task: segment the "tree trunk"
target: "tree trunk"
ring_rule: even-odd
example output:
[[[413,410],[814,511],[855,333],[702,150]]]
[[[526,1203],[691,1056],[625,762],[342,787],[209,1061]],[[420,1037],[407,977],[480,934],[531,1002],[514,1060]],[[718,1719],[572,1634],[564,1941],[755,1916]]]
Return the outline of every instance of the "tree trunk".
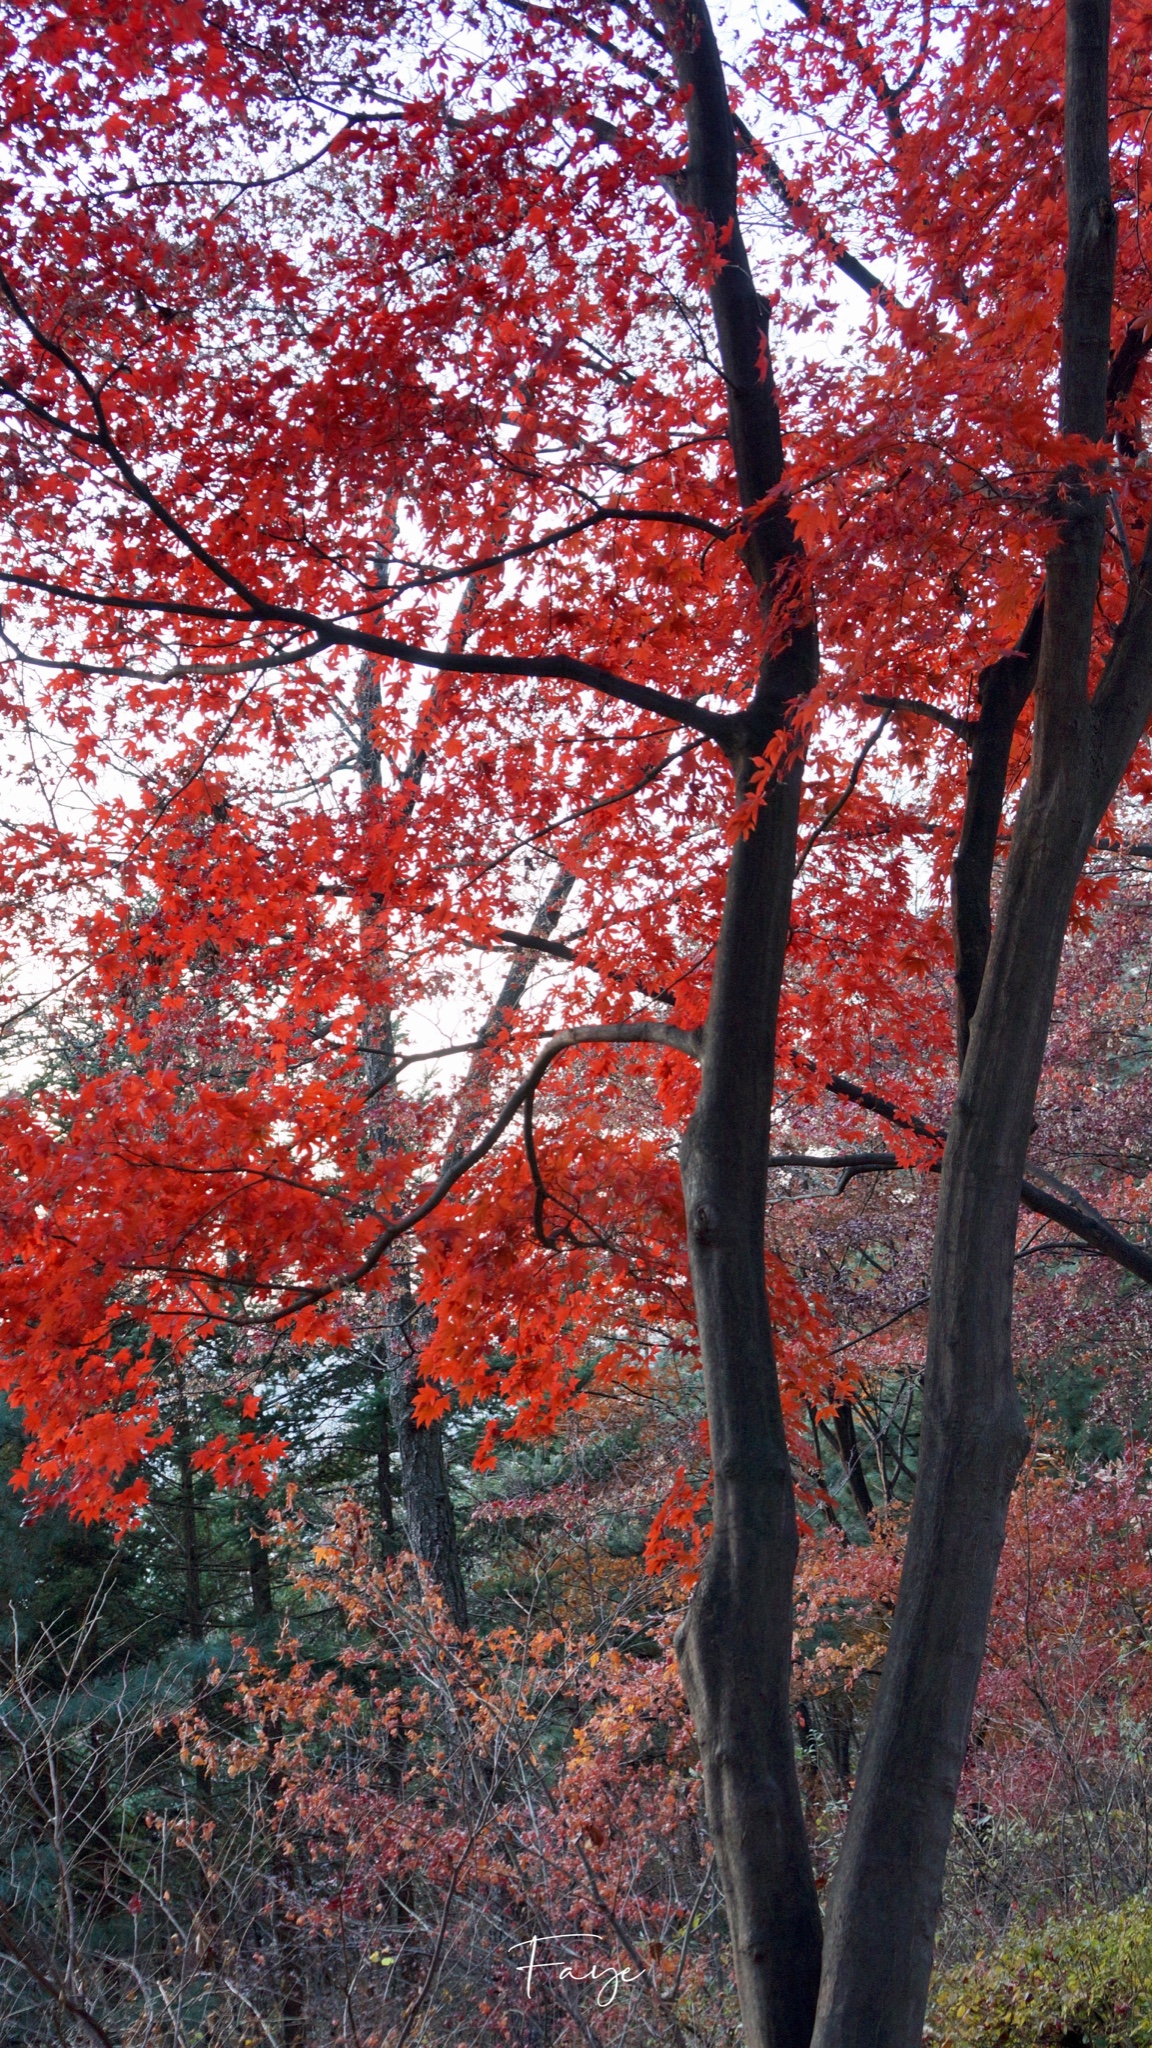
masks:
[[[381,1347],[385,1354],[373,1352],[372,1371],[375,1387],[375,1483],[378,1537],[381,1557],[388,1555],[395,1532],[394,1501],[391,1466],[392,1440],[386,1347]]]
[[[992,929],[992,883],[1012,742],[1018,720],[1034,685],[1043,618],[1042,598],[1034,607],[1016,648],[985,668],[978,679],[979,714],[972,729],[964,817],[951,877],[952,914],[956,991],[956,1037],[959,1066],[963,1066],[988,955]]]
[[[398,1283],[386,1309],[390,1400],[400,1471],[400,1487],[409,1546],[438,1589],[457,1628],[467,1629],[468,1615],[455,1515],[450,1495],[441,1425],[418,1425],[414,1415],[414,1399],[420,1383],[420,1359],[429,1334],[429,1315],[414,1298],[410,1283],[396,1261]]]
[[[268,1541],[268,1519],[265,1501],[255,1495],[249,1502],[249,1527],[248,1560],[250,1593],[254,1618],[258,1624],[272,1621],[275,1612]]]
[[[1060,541],[1047,562],[1032,773],[1021,804],[945,1151],[935,1241],[919,1471],[897,1611],[835,1880],[814,2048],[911,2048],[920,2042],[945,1863],[1010,1493],[1028,1439],[1011,1371],[1010,1333],[1016,1221],[1024,1165],[1067,921],[1086,852],[1152,707],[1152,560],[1149,549],[1094,697],[1088,681],[1105,505],[1090,477],[1069,472]],[[1115,219],[1107,189],[1107,0],[1069,0],[1065,140],[1069,214],[1061,412],[1063,431],[1103,438]]]
[[[819,1980],[820,1914],[805,1834],[791,1710],[792,1592],[797,1536],[791,1467],[777,1382],[765,1273],[765,1199],[776,1014],[787,938],[800,777],[798,764],[772,786],[753,835],[737,845],[730,873],[707,1028],[699,1099],[682,1144],[681,1163],[693,1283],[707,1395],[714,1485],[713,1534],[676,1648],[700,1750],[710,1831],[725,1895],[745,2040],[751,2048],[808,2048]]]
[[[800,743],[791,735],[748,833],[734,847],[728,879],[703,1049],[700,1092],[680,1150],[688,1243],[708,1410],[714,1485],[713,1534],[676,1648],[700,1749],[709,1825],[726,1900],[746,2048],[808,2048],[819,1980],[821,1923],[804,1826],[791,1707],[792,1587],[798,1542],[792,1476],[776,1371],[765,1271],[765,1213],[776,1024],[791,909],[802,764]],[[818,643],[803,583],[803,557],[782,495],[783,447],[769,344],[769,308],[756,292],[738,220],[735,125],[705,0],[657,5],[686,98],[689,161],[674,186],[712,258],[710,297],[727,398],[728,430],[741,504],[761,508],[749,518],[742,553],[758,596],[767,641],[757,686],[732,757],[737,802],[745,799],[756,763],[816,681]]]
[[[837,1405],[834,1416],[835,1434],[847,1482],[859,1513],[866,1526],[870,1527],[875,1514],[875,1509],[863,1467],[851,1401],[843,1401]]]
[[[410,1261],[398,1255],[393,1261],[397,1287],[388,1308],[383,1369],[377,1360],[377,1418],[376,1487],[381,1550],[386,1549],[394,1532],[390,1464],[390,1421],[400,1468],[400,1491],[408,1543],[440,1592],[458,1628],[467,1628],[468,1614],[455,1517],[448,1484],[442,1423],[436,1419],[418,1426],[411,1406],[420,1382],[420,1359],[428,1322],[414,1299]],[[538,956],[527,948],[515,958],[479,1034],[462,1093],[462,1108],[448,1143],[449,1153],[466,1149],[470,1134],[482,1121],[488,1105],[491,1056],[522,1000]],[[358,762],[362,801],[369,815],[382,804],[381,757],[374,730],[382,699],[373,662],[363,662],[357,682]],[[377,1049],[364,1054],[365,1080],[377,1101],[387,1104],[395,1055],[395,1021],[388,1003],[376,1003],[367,1021],[367,1033]],[[559,872],[533,918],[529,937],[548,940],[574,885],[574,876]],[[373,897],[361,915],[362,941],[385,968],[385,902]],[[449,646],[463,647],[481,582],[472,576],[464,588],[448,637]],[[403,802],[410,811],[428,763],[424,749],[416,746],[403,776]],[[512,499],[494,512],[492,551],[497,552],[507,530]],[[374,1142],[386,1147],[390,1141],[386,1116],[378,1115]]]
[[[977,680],[979,714],[969,729],[970,756],[963,823],[952,872],[952,911],[956,988],[956,1034],[959,1065],[963,1065],[990,944],[992,928],[992,883],[1013,737],[1018,719],[1034,686],[1043,624],[1043,594],[1034,605],[1015,648],[986,667]],[[1152,326],[1139,319],[1129,327],[1111,360],[1106,384],[1106,414],[1110,431],[1112,411],[1130,394],[1140,365],[1152,347]],[[1133,458],[1138,449],[1123,429],[1116,437],[1120,453]],[[1060,1217],[1063,1226],[1075,1230],[1078,1226]]]
[[[408,1262],[398,1254],[391,1263],[397,1280],[386,1310],[386,1333],[372,1364],[377,1400],[376,1486],[379,1522],[378,1539],[383,1551],[394,1533],[390,1464],[390,1420],[399,1458],[401,1495],[409,1544],[442,1595],[457,1627],[467,1627],[467,1604],[443,1449],[442,1424],[437,1420],[418,1427],[411,1407],[419,1379],[419,1351],[414,1340],[420,1312],[413,1298]],[[360,736],[359,764],[362,795],[366,809],[376,809],[381,801],[381,761],[372,726],[381,703],[378,678],[371,662],[363,663],[358,681],[357,708]],[[395,1024],[389,1004],[378,1003],[367,1018],[366,1030],[376,1049],[364,1055],[365,1081],[379,1104],[381,1091],[390,1091],[395,1054]],[[374,898],[361,916],[363,942],[384,969],[384,903]],[[391,1141],[386,1118],[377,1114],[373,1141],[385,1150]]]
[[[278,1713],[267,1713],[263,1725],[267,1769],[267,1788],[273,1844],[269,1873],[271,1890],[271,1917],[279,1963],[280,2014],[282,2048],[306,2048],[306,1984],[303,1947],[295,1912],[297,1864],[287,1832],[289,1821],[285,1780],[278,1763],[283,1724]]]
[[[180,1541],[184,1590],[185,1624],[193,1642],[202,1642],[205,1632],[198,1511],[195,1493],[195,1475],[192,1463],[192,1434],[185,1389],[182,1379],[178,1382],[176,1421],[174,1444],[178,1472]]]

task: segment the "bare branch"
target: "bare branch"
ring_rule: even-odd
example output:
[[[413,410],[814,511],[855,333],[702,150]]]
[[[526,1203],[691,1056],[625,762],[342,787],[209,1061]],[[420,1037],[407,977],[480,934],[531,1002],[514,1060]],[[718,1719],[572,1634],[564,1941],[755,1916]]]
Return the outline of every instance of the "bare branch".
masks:
[[[975,721],[958,716],[939,706],[917,699],[905,699],[866,693],[860,700],[869,706],[886,710],[892,714],[901,714],[917,716],[936,722],[967,742],[971,740],[975,727]]]
[[[830,1154],[803,1154],[787,1153],[772,1155],[768,1162],[770,1168],[783,1169],[802,1169],[812,1171],[836,1171],[839,1177],[833,1192],[836,1197],[842,1194],[857,1174],[894,1171],[899,1169],[900,1163],[893,1152],[880,1152],[838,1153]]]
[[[586,1045],[651,1044],[676,1050],[698,1060],[701,1052],[701,1035],[655,1019],[641,1019],[634,1022],[573,1027],[552,1036],[481,1138],[462,1154],[450,1158],[425,1196],[412,1208],[389,1221],[356,1267],[328,1282],[298,1290],[290,1304],[256,1315],[223,1316],[208,1310],[211,1319],[237,1327],[264,1327],[278,1324],[360,1282],[374,1271],[394,1242],[420,1225],[444,1200],[456,1184],[493,1149],[555,1059],[570,1050]],[[201,1271],[198,1277],[224,1286],[225,1276]],[[164,1267],[133,1266],[132,1271],[166,1271]]]
[[[739,521],[724,526],[697,516],[673,510],[610,507],[597,509],[584,518],[507,549],[454,566],[429,568],[388,587],[392,597],[481,573],[533,555],[609,522],[661,524],[704,534],[715,540],[730,540],[739,530]]]
[[[1147,1284],[1152,1285],[1152,1252],[1120,1232],[1081,1194],[1048,1171],[1034,1166],[1021,1183],[1020,1202],[1026,1208],[1066,1229],[1086,1245],[1109,1258]],[[836,1073],[823,1082],[827,1091],[850,1101],[895,1125],[943,1146],[945,1134],[918,1117],[903,1114],[889,1100]],[[929,1170],[938,1171],[940,1162],[936,1161]],[[811,1067],[810,1061],[797,1062]]]
[[[868,756],[881,737],[891,718],[891,710],[886,710],[862,746],[853,765],[847,784],[840,796],[806,839],[797,859],[795,873],[798,877],[816,840],[828,829],[853,795]]]
[[[1024,1206],[1067,1230],[1089,1248],[1110,1258],[1147,1284],[1152,1285],[1152,1253],[1118,1231],[1084,1196],[1049,1172],[1033,1165],[1030,1177],[1022,1183],[1021,1199]]]

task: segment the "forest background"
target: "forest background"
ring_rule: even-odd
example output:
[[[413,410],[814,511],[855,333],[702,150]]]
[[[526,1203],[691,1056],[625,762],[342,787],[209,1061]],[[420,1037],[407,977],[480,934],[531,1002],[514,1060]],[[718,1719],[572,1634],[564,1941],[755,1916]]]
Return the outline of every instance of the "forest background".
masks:
[[[779,400],[787,465],[746,489],[715,305],[734,231],[700,234],[673,9],[317,5],[9,8],[3,18],[4,851],[3,1364],[0,2041],[129,2044],[732,2043],[743,2036],[695,1736],[672,1650],[712,1524],[708,1429],[677,1150],[692,1109],[729,862],[791,777],[800,821],[780,1010],[764,1247],[782,1410],[800,1524],[789,1720],[817,1892],[832,1878],[891,1624],[917,1473],[940,1154],[972,1013],[956,863],[974,843],[972,792],[1005,676],[1027,673],[1069,444],[1058,432],[1064,10],[802,6],[719,22],[763,349],[748,388]],[[1032,1443],[1016,1485],[950,1847],[931,2026],[946,2041],[1152,2041],[1149,1286],[1149,759],[1143,742],[1090,842],[1065,947],[1014,1248],[1013,1363]],[[1149,517],[1140,399],[1152,329],[1146,235],[1149,16],[1134,4],[1113,19],[1112,184],[1121,223],[1111,335],[1094,676],[1118,635]],[[764,735],[735,797],[720,740],[810,603],[823,664],[798,713]],[[1029,694],[1014,681],[987,866],[991,910],[1033,748]],[[757,562],[777,522],[795,579],[767,603]]]

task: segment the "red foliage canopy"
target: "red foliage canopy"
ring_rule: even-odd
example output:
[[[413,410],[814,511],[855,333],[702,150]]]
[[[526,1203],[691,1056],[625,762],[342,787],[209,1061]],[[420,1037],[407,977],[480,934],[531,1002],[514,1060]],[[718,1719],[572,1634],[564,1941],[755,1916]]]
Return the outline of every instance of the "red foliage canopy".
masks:
[[[759,614],[701,306],[723,255],[677,208],[683,109],[662,31],[630,7],[287,5],[67,5],[5,15],[0,253],[5,711],[20,787],[4,826],[5,964],[65,1006],[71,1038],[30,1090],[4,1104],[0,1367],[29,1435],[23,1482],[87,1515],[131,1515],[139,1460],[158,1439],[157,1378],[223,1328],[234,1382],[249,1389],[283,1344],[341,1344],[390,1286],[396,1224],[418,1217],[423,1292],[439,1311],[422,1414],[457,1396],[499,1403],[492,1430],[541,1431],[598,1376],[641,1375],[653,1344],[688,1342],[690,1312],[672,1139],[693,1099],[682,1039],[703,1021],[733,817],[720,740],[778,623]],[[782,1039],[780,1119],[800,1126],[832,1073],[851,1073],[906,1111],[938,1122],[950,1064],[951,986],[945,903],[979,671],[1014,644],[1035,597],[1068,445],[1052,428],[1059,308],[1061,14],[1048,6],[918,9],[831,1],[734,38],[745,214],[757,241],[790,463],[783,484],[821,621],[822,683],[802,711],[810,754]],[[1113,187],[1121,201],[1117,349],[1144,350],[1152,289],[1138,234],[1148,16],[1140,0],[1116,7]],[[1114,518],[1098,612],[1104,647],[1149,505],[1136,379],[1105,451]],[[829,1315],[779,1271],[774,1291],[796,1413],[838,1380]],[[658,1040],[565,1049],[487,1152],[449,1187],[441,1164],[483,1134],[551,1034],[596,1023]],[[444,1044],[470,1040],[492,994],[491,964],[527,942],[538,971],[463,1081]],[[217,1476],[254,1477],[260,1431],[205,1449]],[[560,929],[531,926],[555,875],[571,877]],[[903,1161],[929,1163],[934,1148],[903,1128],[885,1134]]]

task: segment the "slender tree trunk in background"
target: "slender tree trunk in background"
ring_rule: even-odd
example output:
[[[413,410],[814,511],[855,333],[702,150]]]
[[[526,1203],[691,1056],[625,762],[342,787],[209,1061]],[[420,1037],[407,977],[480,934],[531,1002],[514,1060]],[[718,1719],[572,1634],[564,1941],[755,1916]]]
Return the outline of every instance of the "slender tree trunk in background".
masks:
[[[193,1642],[202,1642],[205,1633],[198,1512],[195,1494],[195,1477],[192,1461],[193,1441],[184,1383],[180,1379],[177,1392],[177,1405],[174,1441],[178,1473],[178,1510],[184,1586],[185,1625]]]
[[[199,1522],[192,1457],[193,1436],[183,1375],[177,1378],[176,1420],[173,1434],[178,1474],[178,1511],[184,1584],[185,1625],[192,1642],[203,1644],[205,1630]],[[191,1936],[199,1961],[213,1960],[218,1929],[212,1890],[202,1859],[192,1849],[192,1884],[198,1900]],[[196,1763],[193,1772],[197,1805],[202,1819],[211,1819],[214,1803],[212,1775],[204,1764]],[[191,1693],[191,1706],[197,1714],[205,1714],[210,1695],[203,1670],[196,1676]]]
[[[422,1355],[430,1334],[429,1317],[416,1300],[410,1253],[400,1249],[390,1261],[395,1283],[386,1313],[386,1327],[375,1370],[386,1375],[386,1388],[378,1381],[377,1503],[382,1537],[393,1535],[389,1424],[397,1452],[405,1529],[411,1549],[438,1588],[457,1627],[468,1626],[467,1598],[459,1552],[459,1538],[448,1480],[443,1424],[438,1420],[418,1425],[412,1405],[420,1383]],[[460,1112],[448,1143],[449,1155],[464,1150],[489,1109],[492,1056],[520,1005],[540,956],[530,945],[518,951],[479,1033],[462,1092]],[[361,791],[366,807],[382,801],[381,756],[373,738],[373,722],[380,705],[379,685],[370,662],[361,668],[357,694]],[[390,1088],[396,1050],[394,1020],[389,1005],[380,1003],[367,1021],[367,1030],[374,1049],[364,1055],[365,1081],[378,1100]],[[563,870],[554,879],[533,916],[528,939],[546,941],[554,930],[575,880]],[[470,584],[459,605],[451,639],[462,644],[473,592]],[[364,914],[361,931],[371,947],[384,907],[375,903]],[[426,766],[423,753],[415,753],[406,777],[414,794]],[[382,1129],[376,1142],[387,1145],[387,1131]]]
[[[93,1890],[93,1913],[97,1922],[116,1909],[115,1878],[116,1874],[115,1827],[109,1788],[108,1757],[111,1730],[103,1720],[97,1720],[88,1732],[92,1760],[89,1777],[91,1789],[89,1814],[86,1818],[87,1837],[80,1861],[88,1864]]]
[[[407,1270],[395,1261],[397,1283],[388,1302],[386,1339],[391,1410],[393,1415],[408,1545],[440,1592],[456,1626],[464,1630],[468,1624],[467,1600],[459,1552],[459,1541],[444,1452],[444,1432],[439,1423],[419,1425],[414,1417],[414,1400],[419,1387],[422,1352],[431,1333],[429,1313],[416,1301]]]
[[[282,1733],[281,1716],[272,1712],[265,1716],[263,1732],[267,1765],[267,1792],[271,1813],[273,1848],[270,1870],[271,1890],[271,1918],[279,1961],[281,2048],[306,2048],[305,1972],[300,1932],[292,1910],[297,1877],[295,1861],[285,1831],[284,1801],[287,1789],[278,1756]]]
[[[372,1374],[375,1386],[375,1484],[377,1519],[381,1556],[387,1555],[395,1532],[394,1500],[391,1469],[392,1437],[386,1348],[378,1345],[373,1351]]]
[[[416,1301],[408,1257],[402,1253],[394,1256],[395,1289],[388,1305],[385,1343],[390,1405],[400,1469],[400,1487],[410,1547],[438,1587],[458,1628],[467,1628],[468,1615],[457,1528],[448,1482],[442,1424],[416,1424],[413,1405],[420,1382],[423,1353],[431,1335],[432,1315]],[[515,958],[478,1036],[462,1092],[462,1107],[448,1143],[449,1157],[464,1151],[489,1111],[491,1055],[520,1005],[538,956],[528,947]],[[573,877],[562,870],[555,878],[532,920],[529,937],[543,940],[553,931],[573,886]]]
[[[793,1580],[798,1541],[791,1468],[776,1371],[765,1269],[766,1194],[777,1015],[790,918],[802,766],[796,743],[766,788],[751,831],[737,842],[730,865],[704,1041],[699,1097],[680,1149],[688,1244],[708,1407],[714,1487],[713,1534],[676,1646],[700,1750],[710,1830],[726,1900],[746,2048],[807,2048],[818,1993],[821,1920],[805,1833],[790,1696]],[[706,7],[686,0],[659,9],[687,96],[688,163],[676,191],[710,246],[725,251],[711,284],[712,308],[728,399],[728,432],[742,505],[761,505],[784,475],[781,431],[770,361],[767,307],[756,293],[737,218],[736,138],[724,75]],[[743,556],[759,596],[768,643],[745,731],[732,756],[736,801],[745,799],[757,760],[817,680],[816,634],[802,584],[802,559],[785,506],[777,499],[749,521]]]
[[[867,1526],[871,1524],[875,1509],[863,1467],[852,1405],[848,1400],[837,1404],[834,1414],[834,1426],[838,1448],[848,1484],[858,1511]]]
[[[1152,555],[1148,548],[1096,692],[1088,695],[1089,663],[1104,528],[1105,500],[1083,477],[1069,474],[1059,543],[1047,562],[1032,770],[1018,815],[943,1162],[934,1253],[920,1457],[914,1506],[894,1625],[834,1884],[814,2048],[914,2048],[921,2036],[946,1856],[1011,1489],[1028,1440],[1013,1379],[1010,1336],[1016,1222],[1026,1153],[1067,922],[1086,852],[1152,709]],[[1065,144],[1069,220],[1061,394],[1062,429],[1103,439],[1116,222],[1108,186],[1107,0],[1068,0]]]
[[[411,1406],[419,1379],[419,1355],[414,1346],[418,1311],[412,1295],[409,1257],[401,1251],[389,1263],[395,1281],[386,1309],[386,1327],[374,1350],[372,1367],[377,1399],[376,1487],[381,1547],[394,1535],[390,1437],[394,1435],[399,1458],[401,1495],[408,1543],[442,1595],[457,1626],[467,1627],[467,1606],[443,1447],[443,1425],[437,1420],[418,1427]],[[357,709],[360,735],[359,762],[362,799],[366,808],[380,806],[382,787],[381,760],[372,725],[380,704],[379,685],[371,662],[362,664],[357,689]],[[373,1050],[364,1055],[365,1081],[377,1104],[388,1100],[395,1057],[395,1028],[389,1005],[380,1002],[365,1022]],[[362,916],[362,935],[367,946],[383,949],[382,904],[373,903]],[[390,1139],[382,1117],[374,1137],[386,1149]]]
[[[248,1562],[250,1593],[254,1618],[259,1623],[271,1621],[275,1613],[268,1542],[268,1520],[264,1500],[254,1496],[248,1504],[249,1523]]]

